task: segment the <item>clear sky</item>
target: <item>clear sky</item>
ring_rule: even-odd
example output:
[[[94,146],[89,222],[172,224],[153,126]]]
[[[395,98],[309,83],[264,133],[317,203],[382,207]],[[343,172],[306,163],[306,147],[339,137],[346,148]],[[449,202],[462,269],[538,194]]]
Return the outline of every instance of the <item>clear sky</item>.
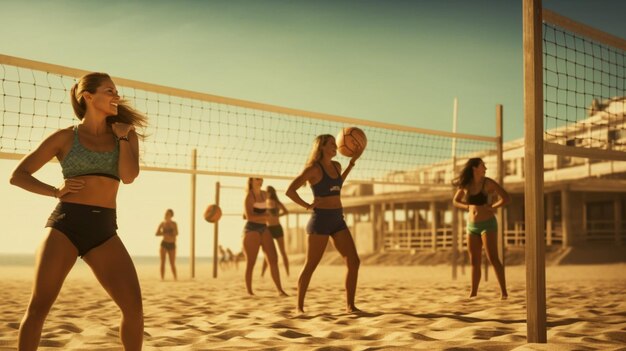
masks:
[[[522,137],[522,37],[521,0],[470,1],[397,1],[237,1],[66,1],[1,0],[0,5],[0,53],[45,62],[94,71],[103,71],[115,76],[196,91],[318,112],[446,131],[452,128],[452,100],[459,98],[459,132],[494,136],[495,104],[504,104],[506,140]],[[134,185],[122,187],[119,200],[120,232],[132,255],[155,255],[158,242],[152,235],[166,207],[174,208],[181,228],[180,255],[187,256],[189,220],[188,176],[144,172]],[[2,160],[0,166],[1,212],[7,214],[0,241],[0,252],[32,253],[44,234],[42,226],[55,203],[52,199],[29,194],[8,185],[9,174],[17,162]],[[626,11],[626,1],[545,0],[544,7],[612,34],[626,37],[623,15]],[[233,217],[224,221],[223,245],[239,250],[241,219]],[[198,256],[210,253],[210,229],[199,221]],[[50,165],[39,174],[53,185],[60,182],[58,165]],[[213,197],[213,179],[204,178],[197,197],[205,199]],[[199,208],[210,200],[199,200]]]

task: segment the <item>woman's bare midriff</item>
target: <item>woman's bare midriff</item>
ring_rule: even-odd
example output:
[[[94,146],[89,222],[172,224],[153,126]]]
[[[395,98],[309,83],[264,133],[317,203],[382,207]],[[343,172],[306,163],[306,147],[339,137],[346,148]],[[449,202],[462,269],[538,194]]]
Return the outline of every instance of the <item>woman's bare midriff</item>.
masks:
[[[470,205],[468,217],[468,221],[473,223],[485,221],[491,219],[494,215],[494,210],[488,205],[477,206],[475,205]]]
[[[335,209],[342,208],[342,203],[339,195],[335,196],[321,197],[316,197],[316,203],[315,207],[321,209]]]
[[[89,175],[73,177],[72,179],[77,179],[85,181],[84,187],[75,193],[68,193],[61,198],[61,201],[66,202],[75,203],[108,208],[116,208],[116,197],[120,182],[114,179],[102,176]]]

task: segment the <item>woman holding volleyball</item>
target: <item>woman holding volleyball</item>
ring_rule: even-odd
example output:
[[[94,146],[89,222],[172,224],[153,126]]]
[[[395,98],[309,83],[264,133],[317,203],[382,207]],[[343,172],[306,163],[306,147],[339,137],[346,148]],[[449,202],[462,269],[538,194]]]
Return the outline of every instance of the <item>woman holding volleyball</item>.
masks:
[[[304,313],[304,303],[305,295],[313,273],[320,261],[330,237],[338,252],[343,256],[347,266],[347,273],[345,283],[347,305],[346,310],[351,313],[360,311],[355,305],[355,296],[360,260],[353,239],[344,219],[340,193],[343,183],[363,151],[361,146],[353,154],[348,166],[342,173],[340,164],[332,159],[337,153],[337,147],[334,136],[325,134],[316,137],[309,157],[302,173],[294,179],[288,188],[286,195],[296,203],[313,212],[307,226],[308,240],[306,260],[297,284],[297,313]],[[296,190],[308,182],[311,186],[314,196],[313,203],[308,203],[299,196]]]

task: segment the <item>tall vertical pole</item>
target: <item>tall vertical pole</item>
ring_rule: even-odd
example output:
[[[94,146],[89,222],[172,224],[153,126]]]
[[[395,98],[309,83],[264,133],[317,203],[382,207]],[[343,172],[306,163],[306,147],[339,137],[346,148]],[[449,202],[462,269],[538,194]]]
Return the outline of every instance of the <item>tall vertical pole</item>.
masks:
[[[500,186],[504,188],[503,154],[503,105],[499,104],[496,107],[496,117],[497,157],[496,167],[497,169],[497,181]],[[499,208],[497,212],[498,228],[498,256],[504,268],[505,265],[505,257],[504,234],[504,208]]]
[[[192,166],[191,183],[191,188],[190,225],[190,230],[191,228],[190,237],[191,242],[190,249],[190,262],[191,278],[195,278],[195,225],[196,203],[196,180],[197,176],[195,171],[197,170],[197,149],[192,149],[192,158],[191,162]]]
[[[452,205],[451,207],[452,215],[452,221],[451,225],[452,233],[452,277],[453,281],[457,279],[458,244],[459,231],[458,228],[458,209]],[[452,161],[451,169],[452,179],[456,176],[456,139],[454,136],[452,139],[451,155]],[[455,96],[454,100],[453,111],[453,121],[452,132],[457,133],[458,109],[458,100]],[[457,189],[453,185],[452,190],[453,197]]]
[[[525,167],[525,215],[526,277],[527,315],[527,343],[547,343],[546,326],[545,267],[544,212],[543,189],[543,114],[542,19],[542,0],[523,0],[523,42],[524,64],[524,93]]]
[[[215,221],[214,226],[214,232],[213,255],[213,278],[217,278],[218,266],[218,251],[219,239],[218,241],[219,235],[219,221]],[[215,185],[215,205],[219,207],[220,199],[220,182],[218,181]]]

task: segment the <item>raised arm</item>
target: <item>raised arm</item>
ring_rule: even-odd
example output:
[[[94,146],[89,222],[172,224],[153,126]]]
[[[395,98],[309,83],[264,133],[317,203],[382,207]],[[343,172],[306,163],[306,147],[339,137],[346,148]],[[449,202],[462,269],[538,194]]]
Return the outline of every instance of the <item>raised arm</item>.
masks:
[[[113,132],[119,141],[120,150],[118,166],[118,171],[120,178],[124,184],[128,184],[132,183],[139,173],[139,149],[138,138],[133,125],[117,122],[112,125]]]
[[[352,169],[355,165],[356,161],[362,155],[363,151],[364,150],[359,148],[355,153],[351,159],[348,166],[342,174],[341,173],[342,180],[346,181],[345,180]],[[341,165],[339,164],[340,169],[341,169]]]

